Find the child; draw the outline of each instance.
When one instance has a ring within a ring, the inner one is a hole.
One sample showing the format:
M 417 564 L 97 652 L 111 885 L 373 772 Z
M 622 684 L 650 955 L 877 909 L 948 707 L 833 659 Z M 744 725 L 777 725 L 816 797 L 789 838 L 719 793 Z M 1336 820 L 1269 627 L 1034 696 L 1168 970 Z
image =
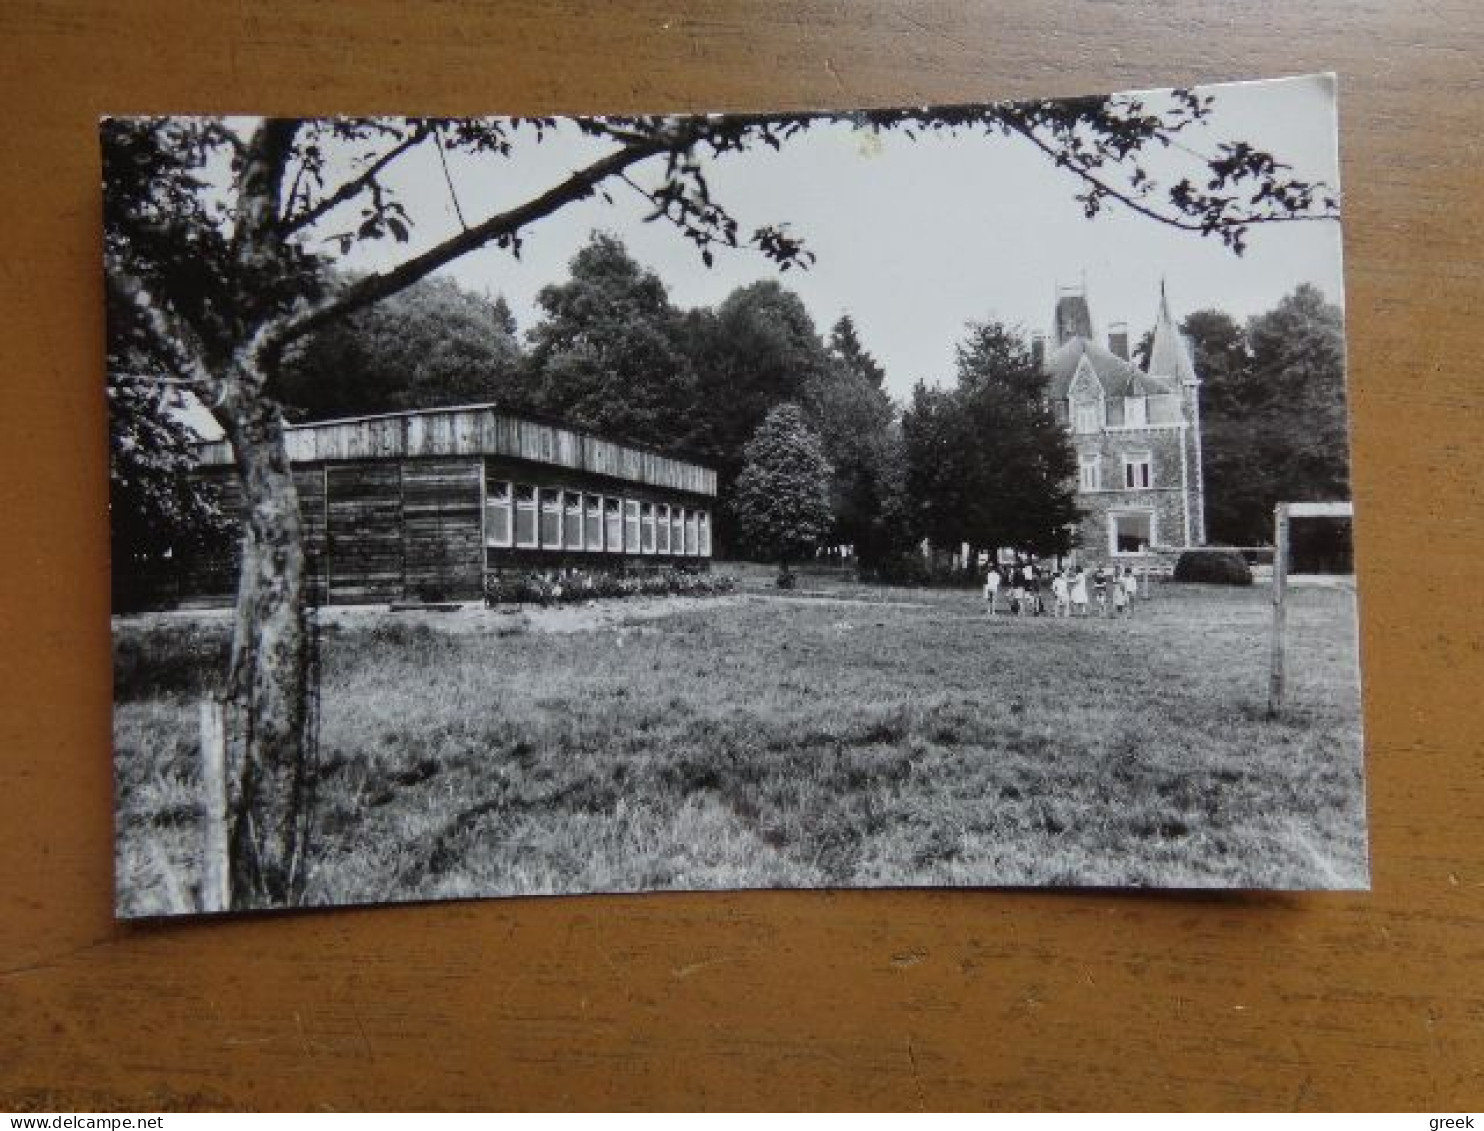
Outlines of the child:
M 1064 572 L 1058 571 L 1053 576 L 1051 586 L 1055 602 L 1054 609 L 1054 616 L 1058 618 L 1070 617 L 1070 588 Z
M 995 566 L 991 565 L 988 572 L 984 589 L 984 596 L 987 606 L 987 615 L 993 617 L 996 613 L 997 596 L 1002 580 L 998 570 Z
M 1128 612 L 1131 616 L 1134 602 L 1138 594 L 1138 580 L 1131 566 L 1126 566 L 1124 572 L 1123 583 L 1128 599 Z
M 1017 573 L 1011 590 L 1010 609 L 1013 615 L 1024 615 L 1026 610 L 1026 592 L 1023 581 Z
M 1100 566 L 1095 570 L 1093 577 L 1093 586 L 1095 599 L 1099 606 L 1100 616 L 1107 616 L 1108 578 L 1108 573 L 1104 567 Z
M 1112 594 L 1114 615 L 1119 618 L 1126 618 L 1129 614 L 1130 599 L 1124 576 L 1115 574 L 1112 583 Z
M 1070 599 L 1073 611 L 1076 615 L 1085 617 L 1088 612 L 1088 601 L 1087 578 L 1085 570 L 1079 567 L 1074 576 L 1070 588 Z

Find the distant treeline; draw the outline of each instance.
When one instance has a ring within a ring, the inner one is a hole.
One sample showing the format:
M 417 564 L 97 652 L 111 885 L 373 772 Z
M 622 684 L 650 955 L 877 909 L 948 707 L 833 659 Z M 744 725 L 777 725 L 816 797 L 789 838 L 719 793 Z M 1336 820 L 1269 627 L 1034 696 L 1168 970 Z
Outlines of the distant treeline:
M 771 279 L 737 289 L 715 308 L 677 309 L 660 277 L 634 260 L 618 238 L 597 232 L 570 262 L 568 277 L 541 290 L 537 324 L 519 328 L 505 300 L 469 293 L 447 278 L 431 278 L 309 338 L 286 357 L 274 391 L 290 420 L 312 420 L 486 401 L 703 461 L 718 470 L 721 498 L 715 533 L 720 554 L 762 555 L 728 504 L 745 466 L 747 446 L 772 411 L 792 403 L 824 453 L 831 523 L 825 542 L 853 546 L 863 563 L 885 576 L 910 562 L 923 537 L 941 546 L 1022 546 L 1045 552 L 1063 550 L 1076 517 L 1071 440 L 1051 414 L 1025 332 L 992 322 L 970 324 L 958 347 L 955 380 L 934 387 L 919 381 L 907 405 L 896 403 L 886 390 L 886 374 L 848 313 L 823 334 L 797 295 Z M 1302 285 L 1269 312 L 1241 324 L 1222 311 L 1198 311 L 1184 321 L 1200 376 L 1209 541 L 1246 546 L 1268 541 L 1275 501 L 1349 497 L 1342 315 L 1315 287 Z M 114 406 L 115 552 L 147 552 L 173 517 L 198 524 L 200 509 L 176 504 L 151 485 L 156 471 L 178 477 L 179 461 L 160 422 L 146 424 L 128 403 Z

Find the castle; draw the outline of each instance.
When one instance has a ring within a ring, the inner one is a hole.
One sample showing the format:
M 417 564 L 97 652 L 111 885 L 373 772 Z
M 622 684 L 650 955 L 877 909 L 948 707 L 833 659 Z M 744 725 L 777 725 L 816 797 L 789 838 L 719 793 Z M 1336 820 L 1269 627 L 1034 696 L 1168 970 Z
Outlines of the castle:
M 1033 344 L 1048 380 L 1047 393 L 1060 421 L 1070 430 L 1077 455 L 1077 505 L 1083 513 L 1075 553 L 1089 563 L 1153 565 L 1174 549 L 1205 544 L 1199 386 L 1188 342 L 1178 330 L 1162 283 L 1147 372 L 1130 360 L 1128 331 L 1122 323 L 1111 326 L 1107 346 L 1095 340 L 1086 289 L 1058 292 L 1050 338 L 1038 335 Z

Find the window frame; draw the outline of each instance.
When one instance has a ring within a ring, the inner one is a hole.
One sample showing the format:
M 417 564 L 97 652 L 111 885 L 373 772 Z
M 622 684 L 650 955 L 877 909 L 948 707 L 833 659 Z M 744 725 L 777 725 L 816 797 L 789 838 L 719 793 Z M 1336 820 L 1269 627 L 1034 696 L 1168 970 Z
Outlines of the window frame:
M 1152 508 L 1137 510 L 1119 510 L 1108 512 L 1109 552 L 1112 557 L 1135 557 L 1142 556 L 1143 550 L 1119 550 L 1118 527 L 1120 519 L 1143 519 L 1147 521 L 1148 529 L 1148 540 L 1142 544 L 1147 547 L 1155 546 L 1157 530 L 1157 514 Z
M 623 547 L 626 554 L 640 554 L 640 521 L 639 500 L 626 497 L 623 501 Z
M 1123 489 L 1133 491 L 1153 490 L 1154 485 L 1152 453 L 1147 451 L 1122 453 L 1123 481 Z M 1142 468 L 1142 476 L 1136 475 L 1135 470 Z M 1141 477 L 1144 482 L 1137 482 Z
M 514 511 L 515 521 L 512 532 L 514 547 L 522 549 L 536 549 L 540 547 L 540 491 L 534 484 L 516 483 L 514 487 Z M 523 511 L 530 516 L 530 539 L 524 542 L 520 537 L 520 516 Z M 521 497 L 522 492 L 530 492 L 524 501 Z
M 487 548 L 509 549 L 515 545 L 515 484 L 508 480 L 487 480 L 485 487 L 485 515 L 484 522 L 485 544 Z M 502 489 L 504 493 L 504 509 L 507 537 L 503 540 L 499 540 L 491 536 L 491 512 L 499 510 L 500 502 L 491 492 Z
M 1097 452 L 1085 453 L 1078 454 L 1078 490 L 1086 492 L 1096 492 L 1101 490 L 1101 454 Z
M 563 491 L 563 498 L 563 550 L 571 552 L 582 552 L 585 542 L 584 519 L 585 512 L 583 492 Z M 575 532 L 575 546 L 572 540 Z
M 601 495 L 585 494 L 583 502 L 582 528 L 583 532 L 583 551 L 588 552 L 601 552 L 603 548 L 604 499 Z
M 563 533 L 564 513 L 564 492 L 556 488 L 540 488 L 540 514 L 539 549 L 561 551 L 564 545 Z M 555 515 L 554 537 L 548 539 L 548 517 Z
M 604 551 L 611 553 L 623 554 L 623 502 L 621 498 L 610 496 L 604 496 Z
M 1071 398 L 1071 407 L 1072 429 L 1074 434 L 1083 435 L 1095 434 L 1102 430 L 1106 416 L 1101 399 L 1093 397 L 1079 399 Z M 1085 422 L 1083 416 L 1084 412 L 1090 414 Z

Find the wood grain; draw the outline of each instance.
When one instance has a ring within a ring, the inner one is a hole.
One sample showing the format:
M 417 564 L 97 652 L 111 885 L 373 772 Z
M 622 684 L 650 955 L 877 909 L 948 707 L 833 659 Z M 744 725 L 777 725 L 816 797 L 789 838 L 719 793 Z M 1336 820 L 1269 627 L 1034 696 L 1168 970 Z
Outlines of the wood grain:
M 1046 3 L 419 4 L 10 3 L 0 6 L 0 90 L 12 137 L 0 158 L 0 449 L 5 581 L 0 625 L 0 1105 L 69 1108 L 226 1107 L 830 1106 L 1475 1108 L 1484 1102 L 1484 759 L 1479 721 L 1484 381 L 1480 373 L 1484 9 L 1466 0 Z M 542 112 L 903 103 L 1081 92 L 1332 69 L 1341 75 L 1353 404 L 1375 890 L 1371 895 L 1239 897 L 1006 892 L 809 893 L 516 900 L 125 928 L 111 922 L 108 603 L 96 117 L 103 111 Z

